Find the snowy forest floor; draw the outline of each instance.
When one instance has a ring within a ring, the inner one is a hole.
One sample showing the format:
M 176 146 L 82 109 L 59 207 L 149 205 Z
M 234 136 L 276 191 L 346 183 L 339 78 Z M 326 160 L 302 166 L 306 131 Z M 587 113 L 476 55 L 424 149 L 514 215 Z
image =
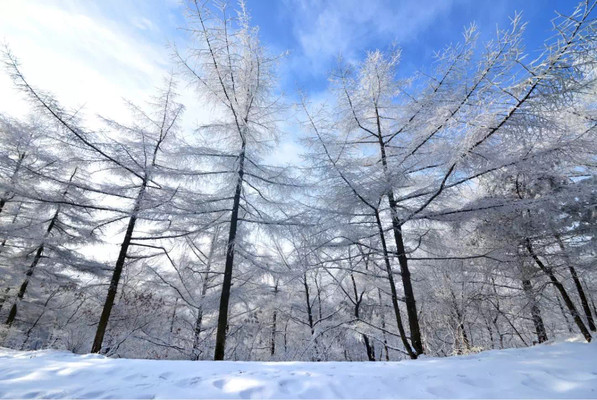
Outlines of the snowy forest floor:
M 97 355 L 77 355 L 61 351 L 16 351 L 0 347 L 0 398 L 438 398 L 597 398 L 597 343 L 588 344 L 573 340 L 536 346 L 531 348 L 486 351 L 478 354 L 445 358 L 425 358 L 414 361 L 390 362 L 231 362 L 112 359 Z

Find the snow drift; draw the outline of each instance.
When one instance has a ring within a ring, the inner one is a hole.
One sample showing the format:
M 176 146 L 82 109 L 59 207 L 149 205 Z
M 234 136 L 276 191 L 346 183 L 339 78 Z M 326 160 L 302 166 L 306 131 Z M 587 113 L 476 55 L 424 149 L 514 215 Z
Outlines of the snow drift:
M 531 348 L 488 351 L 473 355 L 444 358 L 425 358 L 414 361 L 390 362 L 333 362 L 319 363 L 297 362 L 231 362 L 112 359 L 97 355 L 78 355 L 54 350 L 34 351 L 16 351 L 0 347 L 0 398 L 438 398 L 597 398 L 597 345 L 577 342 L 560 342 Z

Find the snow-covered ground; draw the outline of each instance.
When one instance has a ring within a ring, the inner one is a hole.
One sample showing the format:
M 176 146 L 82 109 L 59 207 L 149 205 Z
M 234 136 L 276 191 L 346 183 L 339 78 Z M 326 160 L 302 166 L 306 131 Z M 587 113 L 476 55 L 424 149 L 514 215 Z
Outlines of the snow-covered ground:
M 286 362 L 245 362 L 171 361 L 112 359 L 97 355 L 75 355 L 67 352 L 51 351 L 23 352 L 0 348 L 0 397 L 5 398 L 405 398 L 597 398 L 597 345 L 577 342 L 562 342 L 521 349 L 488 351 L 474 355 L 445 358 L 426 358 L 414 361 L 392 362 L 338 362 L 316 363 Z

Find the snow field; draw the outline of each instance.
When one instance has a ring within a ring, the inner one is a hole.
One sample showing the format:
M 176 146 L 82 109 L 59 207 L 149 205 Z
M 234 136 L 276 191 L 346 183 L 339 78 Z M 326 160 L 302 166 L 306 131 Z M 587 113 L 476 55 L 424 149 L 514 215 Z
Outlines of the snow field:
M 493 350 L 473 355 L 443 358 L 424 358 L 414 361 L 390 362 L 231 362 L 112 359 L 97 355 L 77 355 L 66 352 L 49 350 L 37 351 L 16 351 L 0 347 L 0 398 L 597 398 L 597 343 L 562 342 L 521 349 Z

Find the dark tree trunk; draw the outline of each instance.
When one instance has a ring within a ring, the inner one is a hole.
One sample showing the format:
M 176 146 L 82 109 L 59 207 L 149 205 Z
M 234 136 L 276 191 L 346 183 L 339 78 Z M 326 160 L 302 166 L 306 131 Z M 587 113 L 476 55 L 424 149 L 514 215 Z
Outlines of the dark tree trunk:
M 367 355 L 369 361 L 376 361 L 375 354 L 375 349 L 372 343 L 371 344 L 369 338 L 367 335 L 363 334 L 363 338 L 366 349 Z
M 496 300 L 494 306 L 496 310 L 496 314 L 492 321 L 494 327 L 499 338 L 500 348 L 503 349 L 504 347 L 504 334 L 502 333 L 498 324 L 499 317 L 502 315 L 501 308 L 499 300 L 500 299 L 495 282 L 495 280 L 492 276 L 491 279 L 493 292 L 495 295 Z
M 390 207 L 392 211 L 392 225 L 397 248 L 398 258 L 401 270 L 401 279 L 403 284 L 404 294 L 409 324 L 412 345 L 417 355 L 423 354 L 424 350 L 422 342 L 416 304 L 408 262 L 405 250 L 401 227 L 396 214 L 397 206 L 392 193 L 389 195 Z
M 406 336 L 399 308 L 397 291 L 389 258 L 386 241 L 378 211 L 376 209 L 375 215 L 381 242 L 387 276 L 390 285 L 391 293 L 391 298 L 396 320 L 397 325 L 402 342 L 408 354 L 411 359 L 416 359 L 417 355 L 411 347 Z
M 378 287 L 378 296 L 380 311 L 380 315 L 382 331 L 385 354 L 385 357 L 386 361 L 390 361 L 389 354 L 389 349 L 387 341 L 387 338 L 385 330 L 386 328 L 385 317 L 385 313 L 383 307 L 381 292 L 381 291 Z M 381 356 L 380 354 L 380 358 L 381 360 Z
M 19 289 L 16 300 L 13 304 L 10 311 L 6 321 L 6 325 L 11 326 L 15 319 L 17 314 L 17 310 L 18 304 L 23 298 L 29 284 L 30 279 L 35 269 L 42 257 L 44 251 L 45 245 L 44 243 L 46 238 L 51 232 L 55 225 L 59 215 L 60 209 L 58 208 L 55 212 L 46 230 L 43 241 L 37 249 L 33 260 L 25 274 L 25 279 L 22 283 Z
M 594 332 L 597 330 L 595 324 L 591 311 L 588 300 L 579 278 L 575 269 L 573 266 L 570 266 L 569 269 L 576 287 L 581 303 L 583 309 L 587 320 L 589 329 Z
M 203 305 L 207 290 L 208 286 L 209 270 L 209 266 L 205 276 L 204 281 L 202 286 L 201 297 L 200 303 L 197 312 L 197 317 L 195 322 L 194 331 L 194 338 L 193 342 L 192 355 L 191 359 L 195 361 L 199 359 L 200 354 L 199 350 L 200 340 L 200 336 L 202 331 L 203 309 Z
M 18 292 L 17 297 L 11 308 L 6 321 L 6 325 L 10 327 L 14 321 L 17 314 L 18 304 L 23 298 L 29 283 L 30 279 L 33 274 L 34 270 L 42 256 L 44 250 L 44 246 L 43 244 L 38 247 L 33 260 L 25 274 L 26 276 L 20 287 Z
M 323 316 L 322 310 L 321 291 L 321 287 L 319 286 L 318 279 L 318 275 L 316 274 L 314 281 L 317 293 L 318 314 L 319 321 L 320 320 L 322 320 Z
M 165 126 L 167 115 L 168 105 L 170 101 L 171 92 L 169 90 L 166 96 L 166 102 L 159 136 L 153 148 L 153 154 L 150 162 L 145 158 L 144 169 L 142 175 L 134 174 L 142 179 L 131 214 L 115 266 L 107 294 L 94 339 L 91 351 L 93 353 L 97 353 L 101 351 L 105 334 L 117 292 L 120 279 L 128 254 L 128 250 L 131 244 L 133 234 L 137 220 L 147 188 L 151 178 L 151 173 L 157 162 L 157 157 L 160 150 L 161 146 L 174 122 L 174 120 L 170 122 L 170 127 Z
M 597 315 L 597 308 L 594 301 L 590 290 L 588 293 L 589 298 L 591 302 L 591 304 L 593 311 L 594 314 Z M 585 281 L 585 285 L 586 287 L 586 283 Z
M 135 203 L 126 231 L 113 272 L 107 295 L 96 331 L 91 351 L 93 353 L 99 353 L 101 350 L 108 323 L 117 292 L 120 279 L 127 256 L 129 247 L 131 242 L 141 204 L 146 189 L 147 181 L 147 177 L 143 181 L 136 199 Z
M 572 277 L 580 299 L 582 307 L 586 317 L 589 329 L 594 332 L 597 330 L 595 324 L 591 311 L 588 300 L 579 278 L 575 268 L 571 263 L 570 260 L 565 251 L 565 247 L 559 235 L 555 235 L 559 246 L 563 254 L 565 259 L 569 266 L 569 270 Z
M 523 290 L 526 296 L 530 303 L 530 311 L 532 320 L 534 324 L 536 335 L 539 343 L 547 342 L 548 338 L 544 324 L 541 314 L 532 285 L 529 279 L 523 279 L 522 282 Z
M 199 359 L 200 355 L 199 349 L 200 339 L 200 335 L 202 331 L 203 307 L 200 303 L 198 310 L 198 314 L 195 322 L 194 331 L 194 336 L 192 352 L 191 359 L 195 361 Z
M 58 207 L 55 212 L 47 228 L 42 241 L 36 252 L 35 256 L 26 273 L 25 279 L 19 289 L 16 300 L 11 309 L 7 318 L 6 323 L 10 328 L 15 319 L 17 314 L 17 304 L 23 297 L 25 293 L 32 275 L 43 254 L 45 246 L 45 242 L 47 238 L 51 233 L 57 222 L 60 211 L 60 207 Z M 68 185 L 67 186 L 62 194 L 63 199 L 68 192 L 71 183 L 77 172 L 77 168 L 75 168 L 69 179 Z M 24 153 L 20 160 L 21 162 L 24 157 Z M 18 165 L 20 168 L 20 161 Z M 18 171 L 18 168 L 15 173 Z
M 283 339 L 284 345 L 284 354 L 287 354 L 288 352 L 288 327 L 289 321 L 287 318 L 285 323 Z
M 193 346 L 191 360 L 198 360 L 200 355 L 199 351 L 200 337 L 202 330 L 203 307 L 209 284 L 210 275 L 213 256 L 215 250 L 219 229 L 217 229 L 214 233 L 206 265 L 206 270 L 201 290 L 201 294 L 200 301 L 197 312 L 197 317 L 195 322 Z
M 228 322 L 228 313 L 234 260 L 235 250 L 235 242 L 238 224 L 238 219 L 244 174 L 245 144 L 243 141 L 241 152 L 239 156 L 239 164 L 238 177 L 236 185 L 231 216 L 225 266 L 224 275 L 220 300 L 215 349 L 214 360 L 223 360 L 225 355 L 225 347 Z
M 460 322 L 459 327 L 459 328 L 461 332 L 463 343 L 464 346 L 467 351 L 471 349 L 471 345 L 472 346 L 470 342 L 469 337 L 466 330 L 463 322 Z
M 529 253 L 535 262 L 539 267 L 549 278 L 552 283 L 559 292 L 565 304 L 573 317 L 574 321 L 586 340 L 590 342 L 592 338 L 590 333 L 587 329 L 578 312 L 574 304 L 568 294 L 564 286 L 558 280 L 555 276 L 551 268 L 545 265 L 539 258 L 533 250 L 530 240 L 526 239 L 526 247 Z
M 424 350 L 422 342 L 416 304 L 408 262 L 408 259 L 406 255 L 401 225 L 397 211 L 397 205 L 391 185 L 388 178 L 388 199 L 392 220 L 392 227 L 396 244 L 397 254 L 398 259 L 401 270 L 401 279 L 403 284 L 404 294 L 410 331 L 410 335 L 412 346 L 416 355 L 424 354 Z M 378 110 L 376 106 L 376 119 L 378 134 L 378 141 L 380 149 L 380 157 L 387 178 L 389 174 L 385 145 L 382 135 L 380 118 Z
M 307 276 L 305 272 L 303 275 L 303 281 L 305 292 L 305 296 L 307 311 L 308 320 L 308 324 L 310 329 L 311 335 L 314 341 L 314 345 L 316 356 L 312 358 L 315 361 L 321 361 L 318 352 L 317 340 L 315 337 L 315 325 L 313 315 L 313 311 L 310 296 L 309 286 L 307 280 Z
M 276 343 L 277 321 L 277 311 L 278 310 L 274 309 L 272 317 L 271 339 L 270 350 L 270 354 L 272 357 L 275 355 Z M 274 300 L 277 296 L 278 290 L 278 280 L 275 281 L 274 290 Z M 274 303 L 275 305 L 275 300 Z
M 354 303 L 354 315 L 357 320 L 360 320 L 360 306 L 362 302 L 362 298 L 363 294 L 359 295 L 355 278 L 354 280 L 354 275 L 351 271 L 350 275 L 354 294 L 355 298 Z M 362 336 L 366 351 L 367 356 L 369 361 L 376 361 L 375 356 L 375 350 L 367 335 L 363 333 Z
M 493 331 L 491 324 L 488 318 L 485 318 L 485 325 L 489 335 L 491 346 L 492 349 L 496 348 L 495 347 Z
M 276 344 L 277 314 L 276 310 L 273 311 L 272 320 L 271 336 L 270 355 L 273 357 L 275 354 Z
M 172 334 L 174 330 L 175 321 L 177 308 L 178 300 L 178 298 L 176 298 L 175 301 L 175 305 L 173 309 L 173 313 L 172 314 L 170 327 L 169 332 Z
M 303 281 L 305 292 L 308 320 L 309 328 L 310 326 L 311 335 L 314 335 L 314 322 L 311 302 L 310 300 L 310 296 L 309 287 L 307 281 L 307 276 L 305 272 L 303 276 Z

